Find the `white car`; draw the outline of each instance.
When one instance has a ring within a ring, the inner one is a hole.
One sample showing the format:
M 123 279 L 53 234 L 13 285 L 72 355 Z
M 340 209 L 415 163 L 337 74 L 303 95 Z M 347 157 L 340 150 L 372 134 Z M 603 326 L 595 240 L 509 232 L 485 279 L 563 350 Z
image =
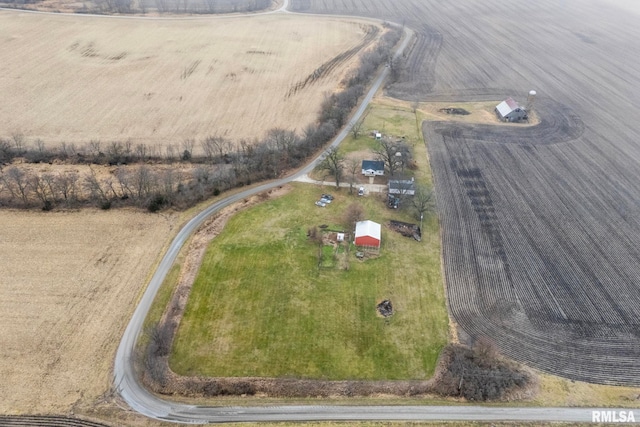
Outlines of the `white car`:
M 360 186 L 358 192 L 358 196 L 363 196 L 365 191 L 364 187 L 362 186 Z

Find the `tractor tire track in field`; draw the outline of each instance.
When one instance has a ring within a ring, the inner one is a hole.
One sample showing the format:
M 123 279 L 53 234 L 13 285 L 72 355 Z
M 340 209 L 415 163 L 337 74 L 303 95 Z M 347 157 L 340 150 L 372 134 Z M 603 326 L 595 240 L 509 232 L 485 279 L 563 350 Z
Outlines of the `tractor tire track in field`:
M 104 424 L 81 419 L 62 416 L 17 415 L 15 416 L 0 416 L 0 426 L 13 427 L 23 426 L 26 427 L 35 427 L 39 426 L 48 427 L 108 427 Z
M 572 141 L 580 137 L 584 131 L 584 124 L 581 119 L 566 106 L 549 99 L 539 99 L 535 110 L 544 112 L 540 118 L 540 123 L 534 126 L 516 128 L 509 126 L 481 125 L 482 124 L 467 125 L 461 124 L 455 125 L 445 122 L 434 123 L 434 130 L 441 135 L 453 138 L 475 139 L 500 144 L 516 144 L 525 147 L 532 147 Z M 499 95 L 492 98 L 499 98 Z
M 359 44 L 346 51 L 341 53 L 330 60 L 324 63 L 315 70 L 304 79 L 299 81 L 290 88 L 285 98 L 288 98 L 294 95 L 309 85 L 314 83 L 326 77 L 337 67 L 350 60 L 372 42 L 373 42 L 379 32 L 378 28 L 372 25 L 364 27 L 365 35 Z
M 432 91 L 436 83 L 435 70 L 438 56 L 442 47 L 443 37 L 439 32 L 435 31 L 426 25 L 423 25 L 415 31 L 415 41 L 411 49 L 407 54 L 404 74 L 403 79 L 399 82 L 389 85 L 387 89 L 389 95 L 401 99 L 418 99 L 423 98 Z

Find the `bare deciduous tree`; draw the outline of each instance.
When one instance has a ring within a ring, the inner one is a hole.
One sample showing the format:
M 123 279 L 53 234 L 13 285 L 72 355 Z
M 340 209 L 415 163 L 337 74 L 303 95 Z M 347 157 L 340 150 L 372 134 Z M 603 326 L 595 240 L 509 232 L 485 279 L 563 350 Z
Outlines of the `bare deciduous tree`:
M 98 202 L 103 209 L 107 209 L 110 208 L 110 201 L 107 193 L 109 188 L 103 188 L 103 184 L 99 180 L 95 171 L 92 167 L 89 167 L 90 172 L 84 176 L 84 181 L 83 183 L 85 188 L 89 194 L 91 199 Z
M 358 139 L 361 134 L 362 126 L 363 126 L 366 115 L 365 115 L 358 120 L 352 124 L 351 129 L 350 129 L 354 139 Z
M 0 139 L 0 162 L 8 162 L 14 157 L 13 152 L 10 141 L 6 139 Z
M 397 171 L 395 155 L 396 151 L 391 140 L 387 137 L 383 137 L 379 142 L 379 146 L 373 150 L 379 160 L 384 162 L 386 168 L 389 173 L 389 176 L 393 177 Z
M 354 159 L 350 159 L 346 161 L 346 169 L 349 175 L 349 193 L 352 194 L 354 188 L 357 181 L 357 177 L 358 173 L 361 169 L 361 164 L 358 160 Z
M 415 193 L 412 199 L 412 203 L 416 211 L 417 215 L 417 219 L 421 219 L 433 206 L 433 192 L 431 188 L 421 185 L 415 185 Z
M 12 135 L 12 139 L 15 149 L 15 150 L 18 155 L 22 155 L 25 151 L 25 139 L 23 134 L 21 133 L 15 133 L 13 134 Z
M 89 143 L 89 153 L 95 158 L 97 158 L 101 153 L 101 142 L 98 140 L 91 140 Z
M 3 177 L 6 187 L 12 196 L 20 198 L 24 206 L 28 205 L 30 190 L 29 177 L 25 171 L 15 166 L 13 166 L 5 170 Z
M 137 144 L 135 148 L 135 154 L 139 162 L 140 161 L 144 161 L 147 159 L 148 155 L 148 150 L 146 145 L 141 143 L 142 144 Z
M 398 170 L 404 170 L 405 165 L 408 164 L 411 158 L 411 152 L 408 146 L 402 142 L 393 143 L 389 137 L 383 137 L 379 142 L 379 146 L 373 150 L 379 160 L 384 162 L 387 169 L 391 177 L 395 176 Z
M 29 184 L 32 191 L 41 202 L 43 206 L 42 207 L 43 210 L 50 210 L 52 207 L 52 201 L 53 195 L 51 192 L 51 188 L 48 184 L 48 177 L 47 181 L 37 174 L 32 174 L 34 175 L 29 176 Z
M 155 186 L 155 175 L 151 169 L 144 165 L 140 165 L 142 166 L 137 167 L 132 175 L 132 185 L 134 189 L 135 198 L 143 202 L 151 195 Z
M 35 140 L 34 144 L 35 146 L 37 151 L 41 154 L 43 154 L 45 151 L 45 144 L 43 140 L 39 138 Z
M 330 147 L 327 151 L 325 157 L 321 163 L 320 162 L 319 168 L 326 171 L 335 178 L 336 183 L 336 187 L 339 187 L 343 176 L 344 170 L 344 157 L 339 151 L 337 147 Z
M 364 209 L 360 203 L 354 202 L 349 205 L 345 211 L 343 219 L 347 226 L 347 230 L 354 230 L 356 223 L 364 219 Z
M 170 143 L 165 146 L 165 156 L 167 160 L 171 161 L 175 159 L 176 151 L 176 147 L 172 144 Z
M 76 172 L 72 171 L 68 171 L 63 173 L 58 174 L 54 179 L 53 186 L 56 192 L 61 195 L 67 205 L 71 205 L 77 203 L 78 195 L 78 184 L 79 176 Z

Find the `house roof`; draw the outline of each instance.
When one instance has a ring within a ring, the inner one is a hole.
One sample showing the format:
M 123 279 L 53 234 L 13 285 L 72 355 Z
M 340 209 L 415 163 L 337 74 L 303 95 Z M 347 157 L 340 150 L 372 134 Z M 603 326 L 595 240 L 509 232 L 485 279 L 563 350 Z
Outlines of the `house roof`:
M 388 183 L 389 189 L 402 190 L 402 191 L 415 190 L 415 184 L 414 180 L 389 180 Z
M 504 101 L 499 104 L 496 108 L 502 117 L 506 117 L 507 115 L 513 111 L 518 108 L 520 108 L 518 104 L 513 98 L 509 97 Z
M 365 170 L 372 170 L 377 171 L 384 170 L 384 161 L 364 160 L 362 162 L 362 169 Z
M 368 220 L 364 220 L 366 221 L 361 221 L 356 223 L 355 237 L 366 236 L 374 237 L 376 239 L 381 241 L 381 224 Z

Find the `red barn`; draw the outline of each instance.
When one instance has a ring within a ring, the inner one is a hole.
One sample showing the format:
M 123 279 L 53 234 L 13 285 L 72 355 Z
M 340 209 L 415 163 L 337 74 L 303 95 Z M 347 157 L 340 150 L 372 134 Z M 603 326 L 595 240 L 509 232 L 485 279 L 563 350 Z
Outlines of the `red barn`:
M 356 222 L 355 239 L 355 246 L 379 249 L 381 241 L 381 225 L 369 220 Z

